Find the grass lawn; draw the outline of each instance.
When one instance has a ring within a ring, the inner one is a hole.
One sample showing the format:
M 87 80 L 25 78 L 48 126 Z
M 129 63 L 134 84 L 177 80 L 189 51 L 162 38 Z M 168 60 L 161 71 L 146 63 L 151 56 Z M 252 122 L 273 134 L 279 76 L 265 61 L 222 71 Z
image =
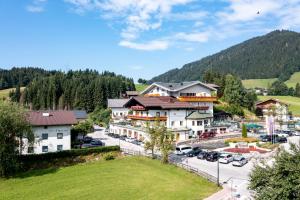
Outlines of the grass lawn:
M 143 84 L 135 84 L 136 90 L 140 92 L 147 88 L 149 85 Z
M 290 78 L 290 79 L 285 82 L 286 83 L 288 87 L 295 87 L 298 82 L 300 85 L 300 72 L 297 72 L 293 74 Z
M 137 199 L 166 200 L 180 199 L 184 200 L 191 199 L 202 199 L 209 196 L 220 189 L 215 185 L 202 178 L 171 165 L 162 165 L 159 161 L 141 157 L 126 157 L 110 161 L 101 161 L 85 164 L 81 164 L 56 170 L 38 170 L 23 174 L 18 178 L 13 178 L 6 180 L 0 180 L 0 199 L 24 199 L 28 200 L 35 199 L 42 200 L 54 199 L 95 199 L 122 200 L 126 199 L 133 200 Z
M 258 99 L 261 100 L 266 100 L 270 98 L 279 99 L 279 100 L 288 104 L 289 104 L 289 110 L 295 115 L 300 116 L 300 98 L 296 97 L 288 96 L 258 96 Z
M 242 82 L 245 88 L 253 88 L 257 87 L 262 88 L 268 88 L 273 82 L 277 80 L 277 78 L 274 78 L 270 79 L 252 79 L 242 80 Z

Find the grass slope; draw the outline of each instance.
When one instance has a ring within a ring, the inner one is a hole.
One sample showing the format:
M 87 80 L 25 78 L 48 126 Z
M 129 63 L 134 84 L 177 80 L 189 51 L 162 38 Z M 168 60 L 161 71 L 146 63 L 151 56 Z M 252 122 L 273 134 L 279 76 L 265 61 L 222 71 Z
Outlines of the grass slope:
M 277 80 L 277 78 L 274 78 L 270 79 L 252 79 L 242 80 L 242 82 L 245 88 L 253 88 L 257 87 L 262 88 L 268 88 L 273 82 Z
M 6 180 L 0 180 L 0 199 L 24 199 L 31 200 L 36 199 L 40 200 L 57 199 L 93 199 L 122 200 L 126 199 L 133 200 L 137 199 L 166 200 L 180 199 L 184 200 L 189 199 L 202 199 L 218 191 L 217 186 L 202 178 L 171 165 L 162 165 L 159 161 L 140 157 L 127 157 L 110 161 L 101 161 L 93 163 L 76 165 L 59 169 L 57 171 L 45 170 L 32 171 L 26 174 L 23 174 L 21 178 L 14 178 Z
M 288 96 L 258 96 L 258 99 L 261 100 L 266 100 L 270 98 L 279 99 L 279 100 L 288 104 L 289 104 L 289 110 L 295 115 L 300 116 L 300 98 L 296 97 Z
M 286 83 L 288 87 L 295 87 L 298 82 L 300 85 L 300 72 L 297 72 L 293 74 L 290 78 L 290 79 L 285 82 Z
M 140 92 L 147 88 L 149 85 L 143 84 L 135 84 L 136 90 Z
M 3 99 L 7 99 L 9 97 L 9 93 L 10 91 L 16 89 L 14 88 L 10 88 L 8 89 L 0 90 L 0 100 Z M 23 91 L 25 88 L 26 87 L 21 87 L 21 91 Z
M 257 87 L 264 88 L 268 88 L 271 84 L 277 80 L 277 78 L 274 78 L 270 79 L 250 79 L 242 80 L 242 82 L 245 88 L 253 88 Z M 295 72 L 290 78 L 289 80 L 285 81 L 285 84 L 289 87 L 295 87 L 297 83 L 300 83 L 300 72 Z

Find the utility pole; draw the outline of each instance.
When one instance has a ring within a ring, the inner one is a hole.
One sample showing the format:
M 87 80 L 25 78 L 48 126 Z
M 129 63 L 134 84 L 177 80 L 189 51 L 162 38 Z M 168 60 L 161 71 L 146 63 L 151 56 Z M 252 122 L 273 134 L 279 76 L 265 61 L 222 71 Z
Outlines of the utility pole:
M 219 187 L 220 186 L 219 177 L 219 156 L 217 159 L 217 186 Z

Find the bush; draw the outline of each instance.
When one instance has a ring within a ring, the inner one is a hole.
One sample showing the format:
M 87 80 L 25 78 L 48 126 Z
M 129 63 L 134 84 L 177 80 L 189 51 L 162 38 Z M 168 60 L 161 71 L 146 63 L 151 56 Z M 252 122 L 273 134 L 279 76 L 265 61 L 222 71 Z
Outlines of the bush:
M 113 153 L 109 152 L 109 153 L 104 154 L 103 158 L 105 159 L 103 160 L 114 160 L 115 159 L 115 155 L 114 157 Z
M 242 124 L 242 136 L 243 138 L 247 138 L 247 129 L 245 124 Z
M 225 144 L 228 143 L 226 144 L 233 143 L 244 142 L 251 143 L 260 141 L 256 138 L 253 138 L 250 137 L 246 138 L 233 138 L 227 139 L 225 140 Z
M 19 161 L 23 163 L 30 162 L 34 162 L 43 161 L 45 160 L 50 161 L 54 159 L 72 157 L 83 156 L 95 153 L 104 153 L 114 151 L 120 151 L 120 147 L 118 146 L 106 146 L 104 147 L 91 148 L 83 149 L 77 149 L 61 151 L 57 152 L 53 152 L 42 154 L 36 154 L 20 155 L 19 157 Z

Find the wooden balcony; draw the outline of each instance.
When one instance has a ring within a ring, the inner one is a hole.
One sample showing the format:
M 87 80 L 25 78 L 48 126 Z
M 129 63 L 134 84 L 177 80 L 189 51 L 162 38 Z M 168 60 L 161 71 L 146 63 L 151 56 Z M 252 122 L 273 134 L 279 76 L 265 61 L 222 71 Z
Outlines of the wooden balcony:
M 131 106 L 131 110 L 140 111 L 144 111 L 145 109 L 145 107 L 141 106 Z
M 179 96 L 178 99 L 179 101 L 186 102 L 215 102 L 217 101 L 217 97 L 215 96 L 208 97 L 206 96 Z
M 166 121 L 167 119 L 167 117 L 166 116 L 154 117 L 145 116 L 135 115 L 128 115 L 127 118 L 135 120 L 140 120 L 149 121 L 153 121 L 157 120 L 162 121 Z

